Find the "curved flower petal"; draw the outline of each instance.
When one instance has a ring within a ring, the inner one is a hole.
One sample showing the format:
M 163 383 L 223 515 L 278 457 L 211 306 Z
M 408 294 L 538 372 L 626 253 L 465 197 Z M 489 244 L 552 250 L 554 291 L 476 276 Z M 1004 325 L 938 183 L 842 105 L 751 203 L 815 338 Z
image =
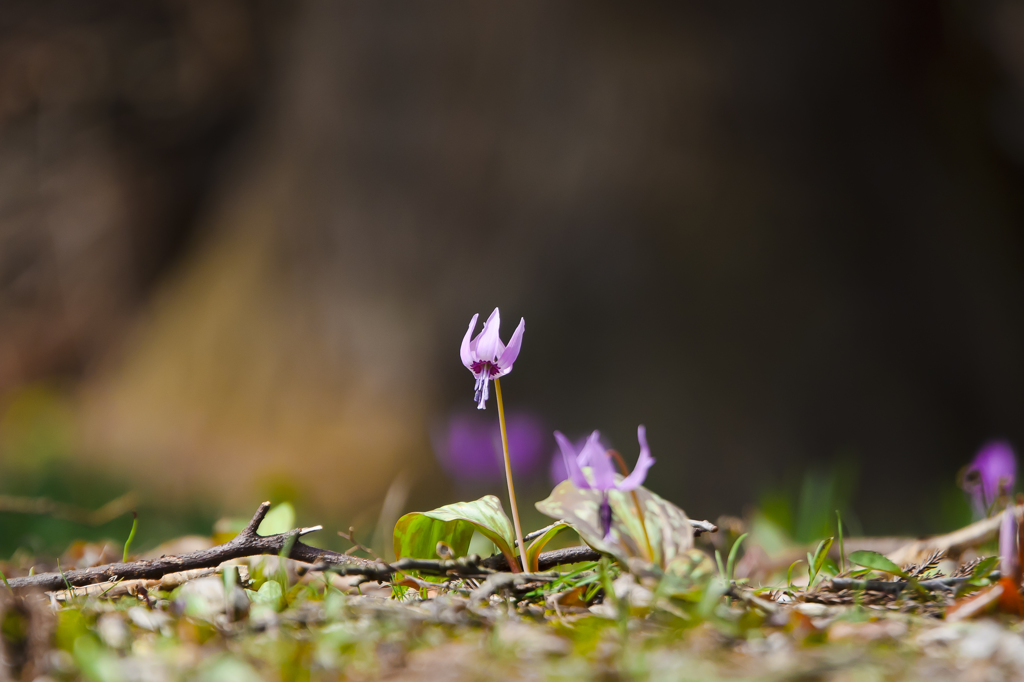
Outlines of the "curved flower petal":
M 1000 497 L 1011 495 L 1014 487 L 1016 471 L 1016 456 L 1010 444 L 1004 441 L 991 441 L 982 447 L 966 470 L 961 480 L 961 485 L 971 496 L 976 513 L 983 516 L 987 515 Z
M 999 540 L 1000 570 L 1003 576 L 1019 579 L 1020 565 L 1018 550 L 1018 523 L 1014 508 L 1011 504 L 1003 511 L 1003 518 L 1000 527 Z
M 601 444 L 599 431 L 595 430 L 586 441 L 577 458 L 577 464 L 581 467 L 593 466 L 593 461 L 597 458 L 606 455 L 606 448 Z
M 555 431 L 554 435 L 562 454 L 566 470 L 569 478 L 576 487 L 580 489 L 589 489 L 591 486 L 577 463 L 577 457 L 571 442 L 559 431 Z
M 470 346 L 472 334 L 476 326 L 480 314 L 474 314 L 462 342 L 460 350 L 460 354 L 462 362 L 468 369 L 473 362 L 473 359 Z
M 505 373 L 511 370 L 514 362 L 517 358 L 521 348 L 522 339 L 525 328 L 525 321 L 522 317 L 517 327 L 512 336 L 507 347 L 505 347 L 497 361 L 498 367 Z
M 645 427 L 641 424 L 638 428 L 638 439 L 641 447 L 639 457 L 633 471 L 617 486 L 619 490 L 626 491 L 630 491 L 642 485 L 651 466 L 655 463 L 655 459 L 651 456 L 646 437 Z
M 476 346 L 477 359 L 486 362 L 494 362 L 500 341 L 499 337 L 500 317 L 498 308 L 496 307 L 484 325 L 483 331 L 478 339 Z
M 593 488 L 601 490 L 610 490 L 617 487 L 615 477 L 616 471 L 610 455 L 601 446 L 599 442 L 599 434 L 596 430 L 588 440 L 583 450 L 591 449 L 592 453 L 589 457 L 589 464 L 594 481 Z

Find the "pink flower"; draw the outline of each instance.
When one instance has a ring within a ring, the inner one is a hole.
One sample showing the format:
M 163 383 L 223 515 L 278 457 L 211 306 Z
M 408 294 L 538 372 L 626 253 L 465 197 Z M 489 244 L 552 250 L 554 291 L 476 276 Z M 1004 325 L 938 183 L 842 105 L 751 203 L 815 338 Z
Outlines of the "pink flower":
M 1014 452 L 1010 444 L 1004 441 L 993 441 L 982 447 L 964 473 L 961 484 L 971 496 L 976 513 L 981 516 L 987 515 L 998 499 L 1011 494 L 1015 483 L 1016 461 Z
M 511 371 L 520 351 L 525 325 L 525 321 L 521 318 L 520 322 L 506 347 L 499 338 L 500 314 L 496 307 L 485 323 L 480 334 L 471 340 L 479 315 L 475 314 L 472 319 L 462 342 L 460 353 L 463 364 L 472 372 L 476 380 L 474 399 L 478 404 L 478 409 L 484 409 L 489 395 L 489 381 L 505 375 Z
M 567 470 L 560 446 L 556 445 L 554 450 L 551 454 L 549 469 L 549 473 L 552 485 L 555 486 L 569 478 L 569 474 Z M 572 440 L 572 448 L 573 452 L 582 450 L 587 441 L 587 437 L 583 436 Z M 607 450 L 611 447 L 610 443 L 602 437 L 599 444 Z
M 561 433 L 556 431 L 554 435 L 560 447 L 568 477 L 577 488 L 596 490 L 602 492 L 602 503 L 598 515 L 606 538 L 611 531 L 612 511 L 608 499 L 608 493 L 611 489 L 626 492 L 634 490 L 644 482 L 648 471 L 655 461 L 651 454 L 646 440 L 645 427 L 641 425 L 638 429 L 638 438 L 640 445 L 640 455 L 633 471 L 620 481 L 616 481 L 615 466 L 606 448 L 600 444 L 600 434 L 597 430 L 592 433 L 578 454 L 570 441 Z M 583 467 L 590 467 L 590 479 L 583 471 Z

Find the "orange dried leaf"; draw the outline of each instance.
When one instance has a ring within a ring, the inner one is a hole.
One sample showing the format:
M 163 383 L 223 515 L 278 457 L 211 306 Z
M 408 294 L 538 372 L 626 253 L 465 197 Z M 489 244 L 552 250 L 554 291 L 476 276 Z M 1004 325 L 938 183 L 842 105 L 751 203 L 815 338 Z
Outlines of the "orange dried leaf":
M 998 600 L 999 611 L 1005 613 L 1011 614 L 1019 616 L 1024 616 L 1024 598 L 1022 598 L 1018 584 L 1010 577 L 1002 577 L 998 584 L 1003 588 Z
M 997 583 L 967 597 L 960 599 L 949 608 L 946 613 L 946 620 L 951 622 L 969 619 L 986 613 L 995 609 L 1005 589 L 1003 585 Z

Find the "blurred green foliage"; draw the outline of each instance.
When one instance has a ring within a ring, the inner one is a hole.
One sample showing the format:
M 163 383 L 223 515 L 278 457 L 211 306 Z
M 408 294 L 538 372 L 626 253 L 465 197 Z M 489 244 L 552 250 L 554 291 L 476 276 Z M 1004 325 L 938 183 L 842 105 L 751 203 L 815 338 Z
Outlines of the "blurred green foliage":
M 854 458 L 837 459 L 828 469 L 809 469 L 803 473 L 796 488 L 789 486 L 772 487 L 761 494 L 758 507 L 760 514 L 796 542 L 805 544 L 817 541 L 824 537 L 836 534 L 836 510 L 840 512 L 845 524 L 856 534 L 860 534 L 861 528 L 851 507 L 851 501 L 856 490 L 859 476 L 859 470 Z
M 930 478 L 916 484 L 930 487 L 935 504 L 914 514 L 887 514 L 885 509 L 898 509 L 898 501 L 879 501 L 876 508 L 867 509 L 871 527 L 863 528 L 860 517 L 852 505 L 860 480 L 859 457 L 845 456 L 835 460 L 826 467 L 813 467 L 797 475 L 786 476 L 785 482 L 773 485 L 761 493 L 753 521 L 758 539 L 770 552 L 789 543 L 809 544 L 837 533 L 836 512 L 841 514 L 846 536 L 858 536 L 878 534 L 906 534 L 910 535 L 946 533 L 971 523 L 973 519 L 969 500 L 952 475 L 945 478 Z M 879 517 L 885 518 L 884 526 L 879 523 Z
M 31 498 L 43 498 L 93 511 L 131 490 L 128 481 L 114 471 L 97 469 L 76 456 L 76 433 L 68 398 L 59 386 L 31 385 L 8 397 L 0 409 L 0 494 Z M 33 556 L 59 556 L 73 541 L 111 539 L 123 545 L 132 525 L 131 513 L 127 513 L 104 524 L 95 526 L 46 515 L 5 511 L 0 504 L 0 558 L 8 558 L 20 548 Z M 140 524 L 134 546 L 138 551 L 150 548 L 165 540 L 187 534 L 209 534 L 216 517 L 213 507 L 198 500 L 186 505 L 171 505 L 150 497 L 139 501 Z

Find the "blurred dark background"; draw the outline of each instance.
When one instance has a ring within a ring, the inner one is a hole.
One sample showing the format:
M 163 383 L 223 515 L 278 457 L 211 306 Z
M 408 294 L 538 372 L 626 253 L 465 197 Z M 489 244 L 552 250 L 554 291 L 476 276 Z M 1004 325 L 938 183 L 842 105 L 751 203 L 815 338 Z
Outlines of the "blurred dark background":
M 274 2 L 241 0 L 7 0 L 0 10 L 0 488 L 6 493 L 56 496 L 93 508 L 130 487 L 167 506 L 246 514 L 265 496 L 297 500 L 306 513 L 376 524 L 386 492 L 400 509 L 449 502 L 463 487 L 444 476 L 430 445 L 447 420 L 473 417 L 472 378 L 458 362 L 457 347 L 471 315 L 502 306 L 506 339 L 522 315 L 528 324 L 520 360 L 504 384 L 508 405 L 575 437 L 598 427 L 632 461 L 637 423 L 645 423 L 657 462 L 649 485 L 700 519 L 741 512 L 770 492 L 797 491 L 808 476 L 839 476 L 852 514 L 867 533 L 943 530 L 957 471 L 988 438 L 1024 444 L 1024 3 L 1020 0 L 659 3 Z M 548 470 L 523 471 L 522 488 L 543 496 Z

